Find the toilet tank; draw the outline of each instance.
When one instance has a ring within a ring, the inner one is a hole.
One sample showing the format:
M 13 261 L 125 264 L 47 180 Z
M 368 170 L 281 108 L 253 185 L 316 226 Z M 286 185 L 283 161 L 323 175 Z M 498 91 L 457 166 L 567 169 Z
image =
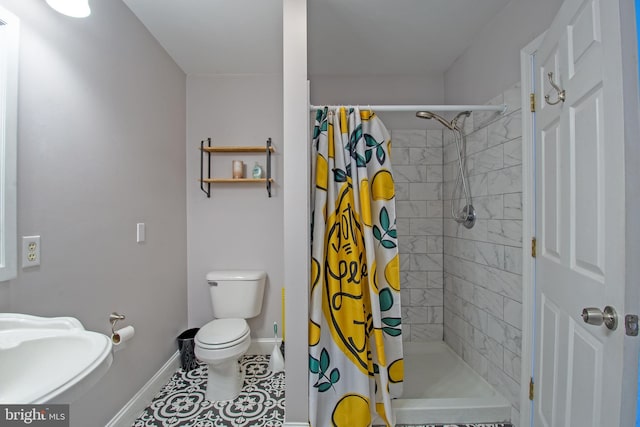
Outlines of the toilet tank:
M 257 271 L 227 270 L 225 271 L 215 271 L 209 272 L 206 276 L 210 291 L 214 318 L 251 318 L 260 314 L 262 306 L 266 277 L 266 273 L 262 271 Z

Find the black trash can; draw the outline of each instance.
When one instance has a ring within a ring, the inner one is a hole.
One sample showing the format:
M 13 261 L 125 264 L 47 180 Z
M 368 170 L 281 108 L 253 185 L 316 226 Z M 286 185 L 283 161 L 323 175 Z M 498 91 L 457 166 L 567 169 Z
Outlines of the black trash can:
M 192 328 L 183 332 L 177 337 L 178 347 L 180 358 L 181 366 L 184 371 L 189 371 L 198 367 L 198 363 L 195 354 L 195 346 L 194 339 L 200 328 Z

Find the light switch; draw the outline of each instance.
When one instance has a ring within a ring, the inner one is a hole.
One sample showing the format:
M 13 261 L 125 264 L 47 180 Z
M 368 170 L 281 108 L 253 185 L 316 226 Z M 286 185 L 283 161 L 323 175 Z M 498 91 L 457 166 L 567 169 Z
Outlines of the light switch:
M 140 243 L 145 242 L 146 236 L 145 223 L 137 223 L 136 226 L 136 233 L 137 243 Z

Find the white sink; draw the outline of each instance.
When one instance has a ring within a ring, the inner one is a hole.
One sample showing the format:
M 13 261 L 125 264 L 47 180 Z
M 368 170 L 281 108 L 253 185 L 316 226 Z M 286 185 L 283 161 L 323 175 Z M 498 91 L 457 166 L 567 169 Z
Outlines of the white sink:
M 68 317 L 46 318 L 14 313 L 0 313 L 0 393 L 0 404 L 13 404 L 68 403 L 83 395 L 91 387 L 107 372 L 112 363 L 111 340 L 103 334 L 87 331 L 77 319 Z

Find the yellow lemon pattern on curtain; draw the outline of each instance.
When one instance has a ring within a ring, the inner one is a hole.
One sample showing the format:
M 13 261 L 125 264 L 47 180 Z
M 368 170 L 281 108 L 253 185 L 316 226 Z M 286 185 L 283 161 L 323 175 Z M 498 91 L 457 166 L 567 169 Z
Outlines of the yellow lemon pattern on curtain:
M 312 209 L 312 253 L 310 278 L 309 359 L 309 383 L 310 419 L 312 427 L 370 426 L 376 414 L 388 425 L 396 425 L 390 399 L 402 395 L 403 363 L 398 244 L 395 211 L 395 190 L 389 150 L 391 143 L 389 134 L 374 112 L 342 108 L 332 111 L 326 108 L 317 112 L 313 136 L 314 151 Z

